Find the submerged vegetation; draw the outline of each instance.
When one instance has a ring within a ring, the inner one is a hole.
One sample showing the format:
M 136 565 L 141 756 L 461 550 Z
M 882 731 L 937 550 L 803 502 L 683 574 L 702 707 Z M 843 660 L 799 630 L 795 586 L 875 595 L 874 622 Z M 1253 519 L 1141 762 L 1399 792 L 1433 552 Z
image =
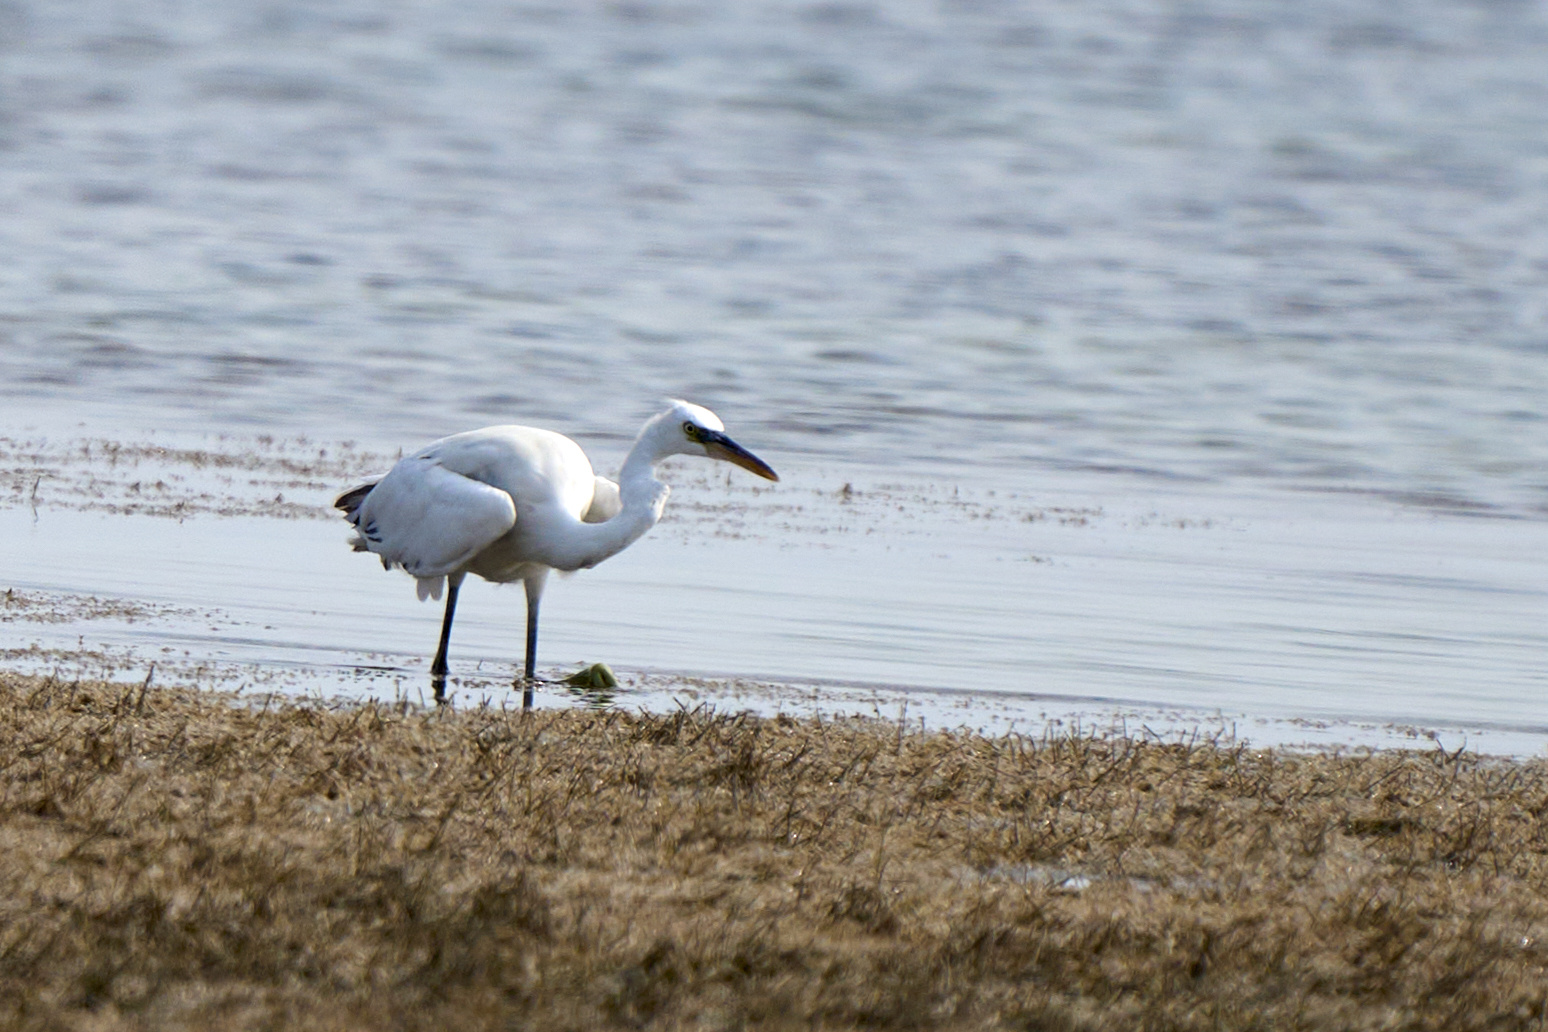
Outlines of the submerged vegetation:
M 0 694 L 0 1027 L 15 1028 L 902 1029 L 1543 1028 L 1548 1002 L 1548 765 L 1442 752 L 1299 755 L 1227 742 L 1067 735 L 1035 739 L 917 731 L 872 720 L 763 719 L 706 712 L 427 710 L 402 706 L 234 699 L 203 692 L 1 676 Z

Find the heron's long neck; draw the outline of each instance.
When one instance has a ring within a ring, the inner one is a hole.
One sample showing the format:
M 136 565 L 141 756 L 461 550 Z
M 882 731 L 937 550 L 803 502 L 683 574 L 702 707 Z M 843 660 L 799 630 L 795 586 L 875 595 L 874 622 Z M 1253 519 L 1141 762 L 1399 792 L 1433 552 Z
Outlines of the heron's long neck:
M 661 517 L 670 489 L 654 477 L 653 466 L 660 457 L 654 444 L 642 436 L 631 450 L 622 467 L 619 478 L 621 510 L 611 518 L 598 524 L 582 524 L 579 529 L 582 535 L 570 563 L 557 567 L 563 569 L 588 568 L 616 554 L 637 540 L 655 525 Z

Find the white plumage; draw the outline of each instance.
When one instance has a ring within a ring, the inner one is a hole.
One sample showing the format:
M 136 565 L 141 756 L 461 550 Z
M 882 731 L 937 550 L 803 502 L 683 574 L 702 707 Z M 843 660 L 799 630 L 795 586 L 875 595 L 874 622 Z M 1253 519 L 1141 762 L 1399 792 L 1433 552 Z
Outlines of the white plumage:
M 398 566 L 417 578 L 420 599 L 441 597 L 443 580 L 512 528 L 518 515 L 511 495 L 443 464 L 434 454 L 421 453 L 402 460 L 376 486 L 357 511 L 355 549 L 376 552 L 386 570 Z
M 494 582 L 524 581 L 528 602 L 527 705 L 535 666 L 538 603 L 549 569 L 568 571 L 592 567 L 635 541 L 658 521 L 670 490 L 653 476 L 654 464 L 674 454 L 700 455 L 731 462 L 768 479 L 779 479 L 771 468 L 725 436 L 723 423 L 709 409 L 675 400 L 668 409 L 647 421 L 624 463 L 617 484 L 596 475 L 582 449 L 573 440 L 548 430 L 522 426 L 498 426 L 446 437 L 399 461 L 385 476 L 344 493 L 335 502 L 356 529 L 353 548 L 378 554 L 385 568 L 400 567 L 416 578 L 419 598 L 440 598 L 444 584 L 448 589 L 440 646 L 431 671 L 438 699 L 443 697 L 447 647 L 459 587 L 468 572 Z

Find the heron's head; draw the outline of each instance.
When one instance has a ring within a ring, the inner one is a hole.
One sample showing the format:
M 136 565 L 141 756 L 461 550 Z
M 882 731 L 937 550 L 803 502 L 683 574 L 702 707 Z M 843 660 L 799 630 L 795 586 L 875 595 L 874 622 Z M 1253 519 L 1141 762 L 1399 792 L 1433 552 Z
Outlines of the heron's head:
M 722 421 L 708 409 L 685 401 L 673 400 L 670 407 L 653 421 L 660 427 L 659 432 L 666 436 L 670 453 L 706 456 L 710 458 L 729 462 L 771 481 L 778 481 L 778 476 L 772 468 L 727 436 Z

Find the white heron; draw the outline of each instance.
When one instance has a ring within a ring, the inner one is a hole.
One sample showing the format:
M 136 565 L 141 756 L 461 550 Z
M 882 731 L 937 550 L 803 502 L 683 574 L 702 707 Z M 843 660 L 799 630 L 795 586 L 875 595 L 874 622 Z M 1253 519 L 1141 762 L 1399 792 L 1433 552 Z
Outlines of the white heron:
M 668 408 L 646 422 L 623 464 L 617 484 L 597 475 L 582 449 L 571 439 L 553 431 L 518 425 L 496 426 L 446 437 L 398 461 L 386 475 L 341 494 L 334 503 L 356 529 L 352 547 L 377 554 L 386 570 L 398 566 L 416 578 L 419 599 L 447 597 L 439 645 L 430 671 L 437 700 L 444 698 L 448 645 L 460 585 L 469 572 L 495 583 L 524 582 L 527 604 L 524 705 L 531 706 L 535 667 L 539 604 L 549 570 L 573 571 L 594 566 L 635 542 L 660 519 L 670 489 L 654 477 L 654 465 L 673 455 L 696 455 L 727 461 L 774 482 L 779 478 L 772 468 L 725 435 L 723 422 L 707 408 L 674 399 Z

